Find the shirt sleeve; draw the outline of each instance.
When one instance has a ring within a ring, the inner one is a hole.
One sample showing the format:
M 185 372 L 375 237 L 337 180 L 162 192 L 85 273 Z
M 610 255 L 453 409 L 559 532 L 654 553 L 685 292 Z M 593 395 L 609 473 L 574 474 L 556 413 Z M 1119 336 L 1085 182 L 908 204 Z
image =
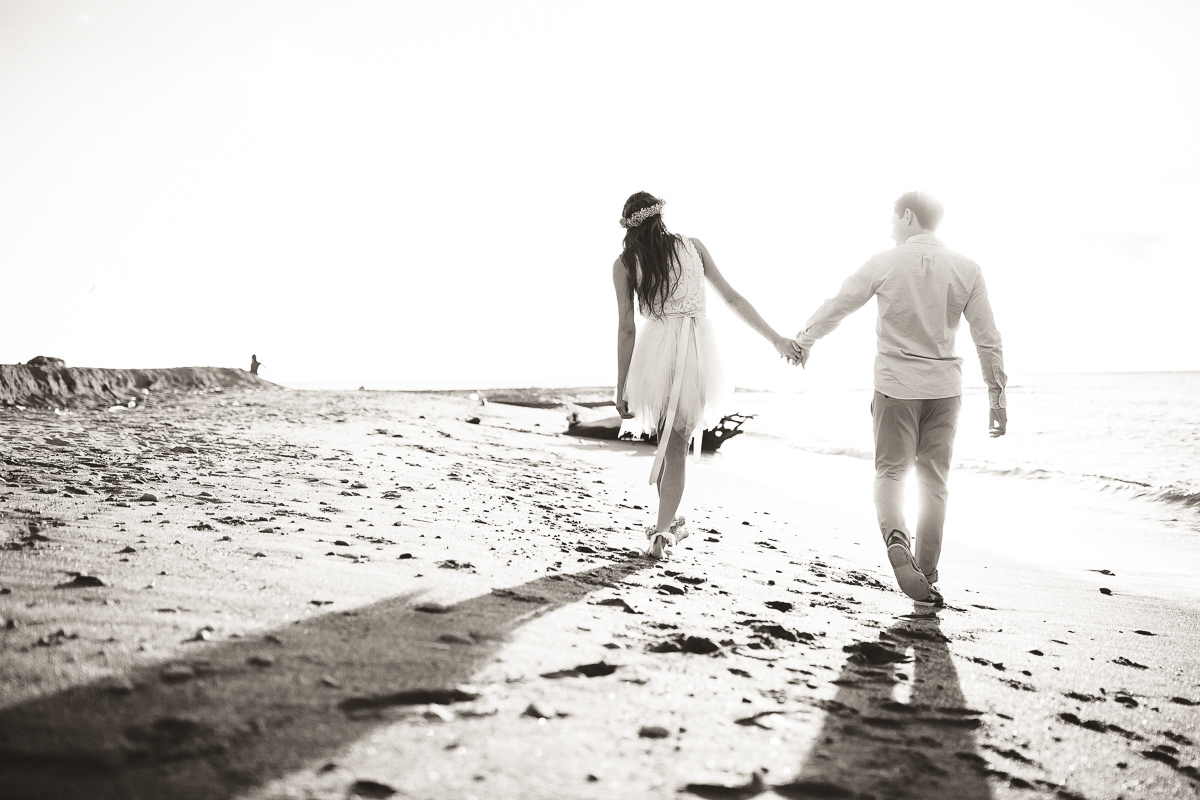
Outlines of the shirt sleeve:
M 810 349 L 815 341 L 823 337 L 834 330 L 846 316 L 862 307 L 875 293 L 878 287 L 876 261 L 872 259 L 844 281 L 838 294 L 826 300 L 810 318 L 797 338 L 800 348 Z
M 1004 369 L 1001 336 L 995 323 L 984 278 L 980 273 L 962 313 L 970 326 L 970 331 L 979 357 L 983 378 L 988 387 L 990 406 L 994 408 L 1006 408 L 1006 397 L 1005 390 L 1007 378 Z

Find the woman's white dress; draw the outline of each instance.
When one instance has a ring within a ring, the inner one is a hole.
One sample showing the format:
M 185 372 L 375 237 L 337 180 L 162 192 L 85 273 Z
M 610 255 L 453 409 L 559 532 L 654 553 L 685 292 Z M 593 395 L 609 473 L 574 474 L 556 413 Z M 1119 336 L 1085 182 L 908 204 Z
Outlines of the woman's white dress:
M 637 334 L 624 394 L 634 418 L 627 427 L 637 433 L 664 433 L 660 438 L 659 451 L 650 479 L 652 483 L 657 481 L 668 435 L 697 434 L 718 421 L 717 407 L 726 393 L 721 372 L 719 356 L 706 315 L 706 290 L 703 262 L 691 238 L 681 237 L 683 243 L 677 244 L 678 273 L 672 276 L 670 291 L 660 318 L 641 309 L 643 320 Z

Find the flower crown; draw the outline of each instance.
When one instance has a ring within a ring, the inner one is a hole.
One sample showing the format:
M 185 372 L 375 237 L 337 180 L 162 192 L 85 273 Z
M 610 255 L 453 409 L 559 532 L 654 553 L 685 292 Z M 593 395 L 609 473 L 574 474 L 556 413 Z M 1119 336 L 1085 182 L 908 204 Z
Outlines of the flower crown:
M 632 214 L 627 218 L 620 218 L 621 227 L 628 228 L 638 227 L 643 222 L 650 217 L 660 214 L 665 203 L 665 200 L 660 200 L 655 204 L 642 209 Z

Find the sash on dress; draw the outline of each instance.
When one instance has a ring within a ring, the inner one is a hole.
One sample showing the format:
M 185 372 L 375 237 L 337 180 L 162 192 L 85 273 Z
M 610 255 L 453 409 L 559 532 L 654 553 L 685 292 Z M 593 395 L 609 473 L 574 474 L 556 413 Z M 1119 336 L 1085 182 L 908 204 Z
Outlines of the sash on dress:
M 661 476 L 668 442 L 673 432 L 673 427 L 680 399 L 689 343 L 695 342 L 698 366 L 704 363 L 700 350 L 700 339 L 697 335 L 697 322 L 701 315 L 696 313 L 665 314 L 670 324 L 679 324 L 683 329 L 679 333 L 670 391 L 663 430 L 660 436 L 649 480 L 649 484 L 657 484 Z M 701 451 L 700 422 L 692 430 L 691 441 L 694 459 L 698 459 Z

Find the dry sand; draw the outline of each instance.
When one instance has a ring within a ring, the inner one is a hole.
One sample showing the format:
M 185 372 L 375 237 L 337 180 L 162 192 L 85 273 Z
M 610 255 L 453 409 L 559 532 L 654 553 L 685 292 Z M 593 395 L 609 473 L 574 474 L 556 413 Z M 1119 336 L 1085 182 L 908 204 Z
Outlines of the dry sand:
M 1200 796 L 1198 604 L 1183 595 L 1157 596 L 1113 565 L 1047 570 L 948 535 L 942 583 L 949 605 L 937 615 L 919 610 L 894 588 L 868 509 L 869 466 L 837 457 L 799 456 L 776 480 L 755 480 L 710 456 L 692 470 L 688 500 L 693 533 L 664 563 L 639 557 L 654 498 L 644 482 L 652 452 L 643 446 L 568 439 L 562 411 L 476 403 L 455 394 L 275 391 L 162 397 L 129 411 L 0 411 L 0 642 L 0 798 L 23 798 L 878 798 L 1183 798 Z

